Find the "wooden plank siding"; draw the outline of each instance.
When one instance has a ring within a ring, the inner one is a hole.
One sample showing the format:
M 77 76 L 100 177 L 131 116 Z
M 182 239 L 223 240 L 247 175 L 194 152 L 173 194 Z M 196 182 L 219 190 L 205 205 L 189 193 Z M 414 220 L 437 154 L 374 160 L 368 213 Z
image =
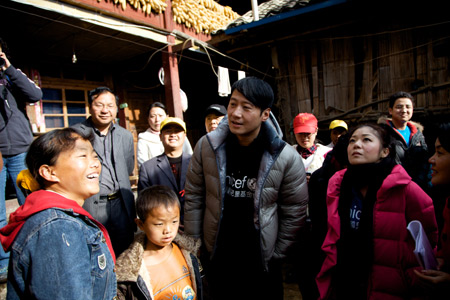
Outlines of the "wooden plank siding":
M 283 113 L 279 123 L 289 132 L 292 120 L 299 112 L 309 112 L 315 114 L 322 129 L 326 128 L 333 118 L 339 118 L 350 122 L 373 121 L 388 113 L 388 97 L 399 90 L 411 92 L 416 100 L 414 117 L 426 116 L 428 114 L 445 114 L 450 112 L 450 74 L 449 70 L 450 60 L 450 39 L 444 35 L 448 30 L 441 30 L 422 28 L 411 30 L 379 29 L 379 34 L 365 35 L 346 38 L 326 38 L 315 36 L 309 38 L 286 40 L 275 44 L 279 70 L 277 80 L 278 91 L 282 91 L 277 97 L 277 105 Z

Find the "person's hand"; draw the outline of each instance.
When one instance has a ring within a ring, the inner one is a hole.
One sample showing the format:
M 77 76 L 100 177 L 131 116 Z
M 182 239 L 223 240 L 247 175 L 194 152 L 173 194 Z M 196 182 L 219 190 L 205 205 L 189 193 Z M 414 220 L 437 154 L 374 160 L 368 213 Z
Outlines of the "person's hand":
M 450 275 L 449 273 L 437 270 L 425 270 L 417 271 L 419 270 L 414 270 L 415 273 L 420 282 L 425 286 L 429 287 L 431 289 L 440 285 L 450 286 Z
M 2 66 L 2 71 L 6 70 L 11 64 L 6 56 L 6 54 L 4 52 L 0 51 L 0 57 L 4 59 L 5 61 L 5 63 L 3 67 Z

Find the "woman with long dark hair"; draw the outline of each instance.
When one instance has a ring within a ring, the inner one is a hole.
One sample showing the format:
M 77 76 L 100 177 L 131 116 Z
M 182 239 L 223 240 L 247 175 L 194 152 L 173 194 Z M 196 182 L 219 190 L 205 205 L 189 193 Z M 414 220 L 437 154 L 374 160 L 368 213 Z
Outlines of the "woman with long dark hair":
M 413 220 L 420 220 L 431 243 L 435 247 L 437 240 L 437 227 L 432 200 L 411 178 L 403 168 L 395 163 L 395 154 L 385 127 L 373 124 L 362 124 L 355 127 L 349 134 L 349 143 L 347 150 L 349 163 L 348 168 L 337 172 L 329 181 L 327 195 L 328 217 L 328 231 L 322 247 L 326 257 L 316 280 L 321 299 L 404 299 L 419 296 L 421 292 L 417 286 L 413 269 L 420 267 L 413 252 L 415 245 L 407 230 L 408 223 Z

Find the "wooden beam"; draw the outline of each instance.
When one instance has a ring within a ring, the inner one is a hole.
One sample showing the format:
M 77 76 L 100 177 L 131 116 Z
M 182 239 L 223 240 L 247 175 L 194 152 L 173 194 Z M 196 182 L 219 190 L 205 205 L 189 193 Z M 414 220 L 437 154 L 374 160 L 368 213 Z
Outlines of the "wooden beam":
M 196 46 L 194 41 L 193 39 L 189 39 L 182 43 L 180 43 L 174 46 L 172 46 L 172 51 L 175 53 L 179 52 L 185 49 Z
M 168 46 L 167 51 L 164 51 L 162 56 L 164 72 L 164 83 L 165 91 L 166 105 L 168 112 L 170 116 L 179 118 L 183 120 L 183 112 L 181 102 L 180 85 L 179 81 L 178 62 L 176 54 L 173 51 L 172 46 Z M 174 43 L 175 38 L 169 34 L 168 39 L 169 44 Z

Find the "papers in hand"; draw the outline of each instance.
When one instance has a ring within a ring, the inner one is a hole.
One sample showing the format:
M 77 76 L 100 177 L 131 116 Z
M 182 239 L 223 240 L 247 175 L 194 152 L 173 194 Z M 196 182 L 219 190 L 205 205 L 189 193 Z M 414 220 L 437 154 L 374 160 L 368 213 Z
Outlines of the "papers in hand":
M 420 221 L 414 220 L 408 224 L 407 228 L 415 241 L 416 245 L 414 252 L 417 258 L 419 263 L 423 269 L 430 269 L 437 270 L 437 261 L 434 255 L 434 252 Z

